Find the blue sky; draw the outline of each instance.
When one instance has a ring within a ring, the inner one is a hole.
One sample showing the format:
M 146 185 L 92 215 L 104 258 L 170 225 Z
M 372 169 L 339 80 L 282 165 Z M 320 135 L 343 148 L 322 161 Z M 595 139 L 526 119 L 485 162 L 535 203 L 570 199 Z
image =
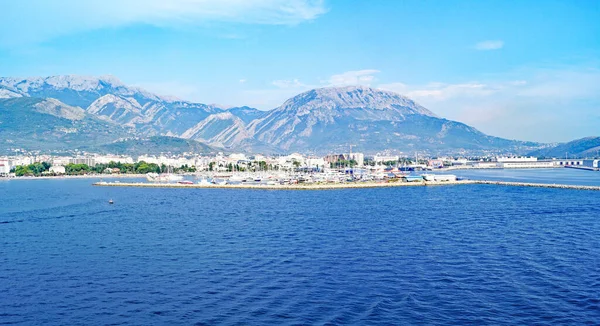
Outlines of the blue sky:
M 127 84 L 137 85 L 163 95 L 174 95 L 187 100 L 225 105 L 247 105 L 263 109 L 274 108 L 293 95 L 315 87 L 359 84 L 396 91 L 412 98 L 441 116 L 470 124 L 491 135 L 528 140 L 554 142 L 600 134 L 600 1 L 449 1 L 257 0 L 55 0 L 24 0 L 0 3 L 0 75 L 20 77 L 66 74 L 98 75 L 113 74 Z

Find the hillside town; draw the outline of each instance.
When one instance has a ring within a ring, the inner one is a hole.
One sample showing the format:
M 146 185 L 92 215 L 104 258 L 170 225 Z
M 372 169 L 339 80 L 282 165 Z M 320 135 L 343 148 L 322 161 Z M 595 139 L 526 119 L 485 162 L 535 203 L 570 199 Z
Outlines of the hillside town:
M 135 174 L 158 173 L 240 172 L 280 171 L 285 172 L 320 172 L 332 169 L 343 171 L 350 169 L 362 169 L 379 172 L 467 169 L 532 168 L 546 168 L 569 167 L 597 170 L 599 166 L 599 159 L 561 159 L 539 160 L 535 157 L 421 157 L 417 154 L 411 157 L 398 155 L 380 154 L 366 157 L 363 153 L 352 153 L 332 154 L 321 157 L 305 155 L 299 153 L 272 156 L 237 153 L 228 154 L 220 153 L 210 156 L 189 153 L 185 155 L 160 155 L 156 156 L 144 155 L 139 156 L 90 154 L 70 156 L 32 155 L 5 156 L 0 158 L 0 177 L 87 175 Z

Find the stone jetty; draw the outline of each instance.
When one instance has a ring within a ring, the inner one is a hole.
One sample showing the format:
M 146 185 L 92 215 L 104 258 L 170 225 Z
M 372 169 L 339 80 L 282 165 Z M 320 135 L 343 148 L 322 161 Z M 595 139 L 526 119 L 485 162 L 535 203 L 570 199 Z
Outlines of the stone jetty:
M 559 184 L 530 183 L 520 182 L 512 182 L 494 181 L 490 181 L 481 180 L 477 181 L 474 181 L 474 183 L 479 184 L 484 184 L 504 186 L 530 187 L 547 188 L 571 189 L 576 190 L 589 190 L 600 191 L 600 186 L 571 185 Z
M 550 188 L 581 190 L 591 190 L 600 191 L 600 186 L 567 185 L 559 184 L 528 183 L 522 182 L 511 182 L 478 180 L 457 180 L 459 181 L 436 182 L 422 181 L 424 182 L 391 182 L 337 183 L 316 183 L 308 184 L 302 183 L 298 184 L 272 185 L 244 184 L 229 185 L 203 184 L 156 183 L 152 183 L 108 182 L 98 182 L 93 184 L 94 186 L 117 187 L 163 188 L 174 188 L 193 189 L 197 188 L 204 189 L 214 188 L 223 189 L 252 189 L 275 190 L 316 190 L 339 189 L 370 188 L 401 187 L 428 186 L 459 185 L 478 184 L 504 186 L 529 187 Z

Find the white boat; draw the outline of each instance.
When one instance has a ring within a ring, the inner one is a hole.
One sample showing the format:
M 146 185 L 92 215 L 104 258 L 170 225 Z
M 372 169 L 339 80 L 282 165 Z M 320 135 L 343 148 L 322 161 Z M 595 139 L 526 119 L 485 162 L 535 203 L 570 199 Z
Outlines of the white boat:
M 147 180 L 153 182 L 172 182 L 179 181 L 183 180 L 183 176 L 169 173 L 158 174 L 156 173 L 148 173 L 147 175 L 146 173 Z
M 197 183 L 200 185 L 211 185 L 212 183 L 207 179 L 202 179 Z
M 453 182 L 457 180 L 457 179 L 456 175 L 451 175 L 431 174 L 423 174 L 422 176 L 426 181 L 445 182 Z

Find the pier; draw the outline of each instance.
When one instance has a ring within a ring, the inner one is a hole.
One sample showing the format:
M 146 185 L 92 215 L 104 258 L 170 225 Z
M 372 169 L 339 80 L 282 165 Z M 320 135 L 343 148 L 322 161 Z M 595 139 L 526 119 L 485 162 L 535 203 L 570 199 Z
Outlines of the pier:
M 565 168 L 577 169 L 578 170 L 596 171 L 600 171 L 600 168 L 585 166 L 565 166 Z
M 435 182 L 424 181 L 422 182 L 385 182 L 343 183 L 331 183 L 307 184 L 303 183 L 295 184 L 271 185 L 244 184 L 228 185 L 206 184 L 189 184 L 167 183 L 147 183 L 101 182 L 94 183 L 93 186 L 116 187 L 160 188 L 199 189 L 209 189 L 213 188 L 224 189 L 252 189 L 275 190 L 316 190 L 339 189 L 374 188 L 404 187 L 427 186 L 462 185 L 477 184 L 503 186 L 524 187 L 550 188 L 580 190 L 600 191 L 600 186 L 569 185 L 561 184 L 528 183 L 524 182 L 512 182 L 481 180 L 457 180 L 459 181 Z

